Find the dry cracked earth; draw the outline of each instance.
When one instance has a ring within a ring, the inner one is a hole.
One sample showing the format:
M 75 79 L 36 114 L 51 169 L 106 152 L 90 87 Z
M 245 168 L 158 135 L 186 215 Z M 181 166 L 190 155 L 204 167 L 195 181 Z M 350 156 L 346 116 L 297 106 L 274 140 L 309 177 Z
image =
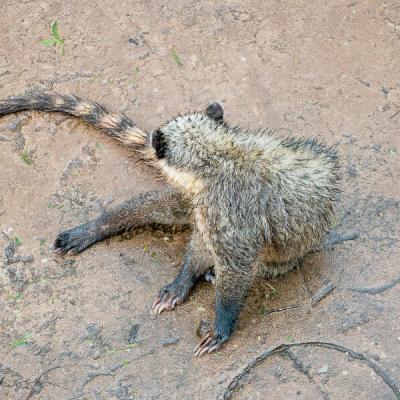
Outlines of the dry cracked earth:
M 199 322 L 213 318 L 214 286 L 201 282 L 186 304 L 157 318 L 150 312 L 156 293 L 177 274 L 188 232 L 140 231 L 97 244 L 77 257 L 55 257 L 50 247 L 58 232 L 87 221 L 137 193 L 163 186 L 150 169 L 136 164 L 134 156 L 96 130 L 69 116 L 26 112 L 0 119 L 0 399 L 291 399 L 368 399 L 389 400 L 400 398 L 400 283 L 399 252 L 400 200 L 399 178 L 400 166 L 400 5 L 398 1 L 327 0 L 163 1 L 21 1 L 9 0 L 0 3 L 0 98 L 39 89 L 78 94 L 127 114 L 142 127 L 150 130 L 180 112 L 203 108 L 212 98 L 224 101 L 227 121 L 250 128 L 271 127 L 280 135 L 315 136 L 338 148 L 343 166 L 343 185 L 336 230 L 342 234 L 357 233 L 358 238 L 306 258 L 301 269 L 275 282 L 259 281 L 249 297 L 232 340 L 218 353 L 194 359 Z M 40 41 L 50 38 L 50 24 L 57 19 L 61 38 L 66 41 L 63 55 L 60 46 L 46 47 Z M 318 347 L 316 342 L 332 343 L 330 348 Z M 267 350 L 286 343 L 270 354 Z M 314 342 L 308 346 L 295 346 L 303 342 Z

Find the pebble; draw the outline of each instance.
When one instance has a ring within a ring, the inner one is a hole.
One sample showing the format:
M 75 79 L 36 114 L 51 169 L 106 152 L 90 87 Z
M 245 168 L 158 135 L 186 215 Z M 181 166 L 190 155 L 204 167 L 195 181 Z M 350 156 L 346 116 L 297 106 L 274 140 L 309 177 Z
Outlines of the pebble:
M 324 374 L 328 372 L 328 367 L 329 366 L 325 365 L 323 366 L 317 370 L 317 373 L 320 374 Z
M 161 342 L 161 343 L 163 346 L 167 346 L 175 344 L 180 340 L 180 338 L 171 336 L 166 336 L 168 337 L 163 338 Z
M 139 326 L 138 324 L 134 324 L 130 329 L 128 333 L 127 339 L 129 344 L 133 344 L 136 340 L 137 336 L 138 336 Z

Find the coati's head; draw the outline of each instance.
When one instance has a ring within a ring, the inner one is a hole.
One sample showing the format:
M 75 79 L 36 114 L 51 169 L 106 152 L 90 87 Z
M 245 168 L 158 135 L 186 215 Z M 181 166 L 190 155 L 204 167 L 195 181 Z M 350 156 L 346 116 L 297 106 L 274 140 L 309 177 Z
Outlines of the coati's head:
M 224 126 L 223 120 L 224 112 L 223 105 L 216 101 L 209 104 L 205 111 L 192 113 L 185 115 L 176 117 L 158 129 L 152 132 L 150 142 L 155 151 L 158 160 L 163 160 L 163 164 L 173 167 L 183 168 L 186 169 L 185 166 L 192 165 L 194 158 L 201 158 L 204 146 L 211 139 L 213 139 L 218 130 Z

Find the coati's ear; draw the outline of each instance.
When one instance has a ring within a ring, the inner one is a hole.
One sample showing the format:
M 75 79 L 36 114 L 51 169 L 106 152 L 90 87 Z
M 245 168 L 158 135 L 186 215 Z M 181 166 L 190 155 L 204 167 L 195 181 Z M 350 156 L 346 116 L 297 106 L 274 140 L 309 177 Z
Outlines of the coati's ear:
M 157 158 L 160 159 L 164 158 L 167 147 L 167 144 L 165 140 L 163 132 L 161 130 L 157 129 L 158 130 L 153 131 L 151 135 L 151 144 L 154 149 L 155 149 Z
M 206 110 L 206 115 L 210 118 L 218 122 L 222 121 L 224 116 L 224 108 L 221 102 L 217 101 L 212 101 L 208 106 Z

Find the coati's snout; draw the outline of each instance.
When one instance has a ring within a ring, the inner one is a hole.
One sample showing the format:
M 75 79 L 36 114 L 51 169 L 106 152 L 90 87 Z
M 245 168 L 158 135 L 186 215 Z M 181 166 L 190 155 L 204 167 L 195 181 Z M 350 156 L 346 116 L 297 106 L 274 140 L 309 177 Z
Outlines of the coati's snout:
M 151 144 L 154 149 L 155 149 L 156 155 L 158 159 L 164 159 L 167 148 L 167 144 L 165 140 L 164 133 L 159 129 L 154 131 L 153 130 L 151 137 Z

